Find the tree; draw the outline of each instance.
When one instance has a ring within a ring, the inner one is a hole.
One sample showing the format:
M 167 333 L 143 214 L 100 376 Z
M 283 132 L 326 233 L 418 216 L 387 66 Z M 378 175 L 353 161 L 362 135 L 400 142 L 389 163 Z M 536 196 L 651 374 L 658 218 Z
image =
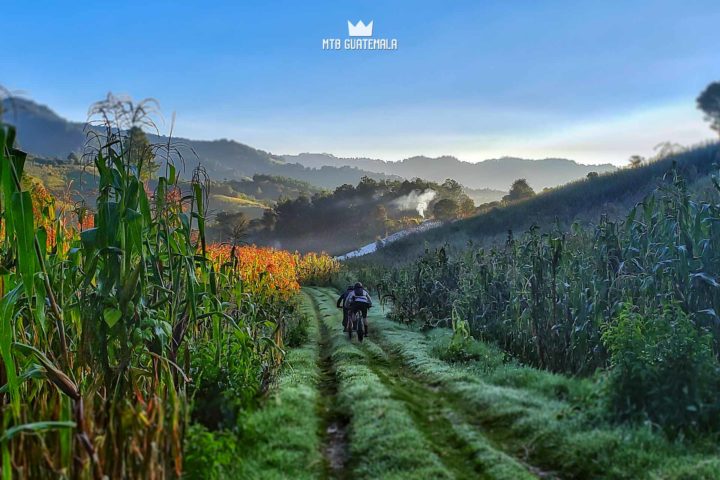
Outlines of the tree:
M 375 208 L 373 214 L 374 220 L 376 224 L 376 229 L 382 232 L 383 235 L 387 235 L 386 227 L 388 219 L 387 209 L 384 205 L 378 204 Z
M 633 168 L 639 167 L 645 160 L 645 158 L 639 155 L 632 155 L 629 159 L 630 167 Z
M 494 201 L 490 202 L 484 203 L 478 206 L 476 210 L 479 212 L 486 212 L 499 207 L 502 205 L 500 201 Z
M 378 182 L 375 180 L 367 176 L 363 176 L 358 184 L 356 190 L 359 194 L 367 196 L 372 196 L 378 188 Z
M 459 204 L 459 214 L 462 216 L 469 216 L 475 213 L 476 209 L 475 205 L 472 199 L 465 195 L 464 195 Z
M 433 215 L 436 219 L 445 221 L 450 219 L 457 218 L 459 211 L 459 207 L 458 203 L 454 200 L 447 198 L 440 200 L 436 202 L 432 208 Z
M 448 194 L 455 197 L 459 197 L 463 192 L 463 187 L 456 180 L 448 178 L 443 182 L 442 187 L 447 190 Z
M 67 162 L 73 164 L 73 165 L 77 165 L 81 164 L 81 159 L 77 153 L 75 152 L 71 152 L 67 157 Z
M 274 228 L 277 220 L 277 213 L 272 209 L 266 209 L 263 213 L 261 223 L 266 230 L 271 232 Z
M 720 82 L 713 82 L 707 86 L 705 90 L 697 97 L 697 108 L 701 110 L 705 115 L 705 119 L 710 122 L 710 128 L 720 134 Z
M 229 240 L 234 244 L 238 244 L 242 242 L 246 236 L 248 227 L 248 220 L 246 214 L 243 212 L 237 212 L 233 213 L 229 212 L 219 212 L 216 216 L 216 221 L 219 227 L 223 240 Z
M 526 179 L 517 179 L 512 185 L 508 194 L 503 197 L 503 200 L 507 202 L 521 200 L 533 197 L 535 194 L 534 190 L 529 186 Z
M 126 145 L 130 165 L 134 166 L 138 169 L 141 180 L 146 181 L 153 177 L 159 167 L 155 159 L 155 155 L 152 147 L 144 131 L 140 127 L 134 126 L 128 130 Z
M 586 176 L 588 180 L 592 180 L 598 178 L 599 176 L 598 172 L 592 171 L 591 171 Z

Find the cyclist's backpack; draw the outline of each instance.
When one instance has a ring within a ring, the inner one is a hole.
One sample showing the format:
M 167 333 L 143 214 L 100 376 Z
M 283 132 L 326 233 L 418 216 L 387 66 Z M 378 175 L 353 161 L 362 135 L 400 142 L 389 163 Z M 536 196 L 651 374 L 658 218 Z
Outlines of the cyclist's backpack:
M 356 287 L 354 290 L 354 293 L 355 297 L 364 297 L 365 295 L 365 293 L 364 288 L 360 287 Z

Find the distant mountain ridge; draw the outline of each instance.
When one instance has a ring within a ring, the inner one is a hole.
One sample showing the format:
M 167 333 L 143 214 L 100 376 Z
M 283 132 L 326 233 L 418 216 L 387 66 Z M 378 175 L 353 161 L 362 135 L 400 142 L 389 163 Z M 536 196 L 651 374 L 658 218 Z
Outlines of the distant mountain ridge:
M 417 156 L 398 161 L 389 161 L 367 158 L 343 158 L 324 153 L 302 153 L 298 155 L 283 155 L 286 161 L 299 163 L 308 167 L 349 165 L 369 171 L 408 178 L 417 177 L 441 183 L 446 178 L 454 178 L 468 188 L 477 189 L 507 190 L 513 181 L 519 178 L 526 178 L 534 189 L 541 190 L 547 187 L 554 187 L 584 177 L 590 172 L 605 173 L 615 171 L 616 167 L 610 164 L 594 165 L 584 165 L 568 159 L 552 158 L 537 160 L 531 160 L 513 157 L 486 160 L 475 163 L 462 161 L 452 156 L 431 157 Z
M 537 190 L 562 184 L 584 177 L 591 171 L 602 173 L 616 170 L 612 165 L 583 165 L 571 160 L 559 159 L 529 160 L 509 157 L 473 163 L 461 161 L 451 155 L 434 158 L 417 156 L 394 162 L 368 158 L 343 158 L 328 154 L 275 155 L 232 140 L 222 139 L 210 141 L 172 138 L 183 156 L 182 170 L 187 177 L 198 164 L 202 164 L 212 179 L 239 179 L 257 174 L 283 176 L 304 181 L 323 188 L 332 189 L 343 184 L 357 184 L 364 175 L 376 180 L 421 178 L 439 183 L 451 177 L 469 189 L 484 190 L 478 198 L 490 200 L 499 198 L 515 179 L 524 178 Z M 71 152 L 81 152 L 86 139 L 86 123 L 67 121 L 47 107 L 28 99 L 17 97 L 3 100 L 3 119 L 18 127 L 18 142 L 20 147 L 37 157 L 65 159 Z M 147 134 L 152 143 L 166 143 L 167 137 Z
M 174 137 L 173 141 L 183 158 L 181 169 L 185 176 L 190 176 L 197 164 L 202 164 L 212 179 L 218 180 L 227 179 L 237 180 L 259 174 L 282 176 L 304 181 L 323 188 L 331 189 L 343 184 L 357 184 L 364 175 L 377 180 L 401 178 L 391 175 L 367 171 L 348 166 L 313 168 L 287 162 L 284 158 L 235 141 L 224 139 L 208 141 Z M 20 148 L 37 157 L 65 159 L 72 152 L 78 153 L 82 151 L 86 138 L 86 123 L 68 121 L 57 114 L 48 107 L 27 99 L 16 97 L 2 101 L 3 120 L 17 127 L 17 139 Z M 167 143 L 167 137 L 147 134 L 152 143 Z

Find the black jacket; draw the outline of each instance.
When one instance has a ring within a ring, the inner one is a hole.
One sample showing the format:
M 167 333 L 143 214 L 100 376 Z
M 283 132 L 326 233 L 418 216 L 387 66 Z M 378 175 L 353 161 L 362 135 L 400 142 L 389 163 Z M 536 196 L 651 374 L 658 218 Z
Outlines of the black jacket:
M 337 305 L 336 303 L 337 308 L 340 308 L 344 306 L 344 301 L 347 296 L 350 292 L 351 291 L 345 291 L 345 292 L 341 294 L 337 301 Z

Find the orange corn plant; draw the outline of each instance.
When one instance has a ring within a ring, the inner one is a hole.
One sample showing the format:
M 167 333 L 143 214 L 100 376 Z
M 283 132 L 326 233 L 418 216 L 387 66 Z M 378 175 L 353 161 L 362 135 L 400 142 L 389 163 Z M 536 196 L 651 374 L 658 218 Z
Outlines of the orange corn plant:
M 229 264 L 235 268 L 244 287 L 246 292 L 261 295 L 265 295 L 275 298 L 288 299 L 299 290 L 297 263 L 297 258 L 289 252 L 266 247 L 246 246 L 233 246 L 226 244 L 213 244 L 208 249 L 208 258 L 218 266 Z
M 304 255 L 296 253 L 295 256 L 298 272 L 297 276 L 301 284 L 324 285 L 329 284 L 333 276 L 339 272 L 340 268 L 339 262 L 328 255 L 324 253 L 317 253 L 311 252 Z

